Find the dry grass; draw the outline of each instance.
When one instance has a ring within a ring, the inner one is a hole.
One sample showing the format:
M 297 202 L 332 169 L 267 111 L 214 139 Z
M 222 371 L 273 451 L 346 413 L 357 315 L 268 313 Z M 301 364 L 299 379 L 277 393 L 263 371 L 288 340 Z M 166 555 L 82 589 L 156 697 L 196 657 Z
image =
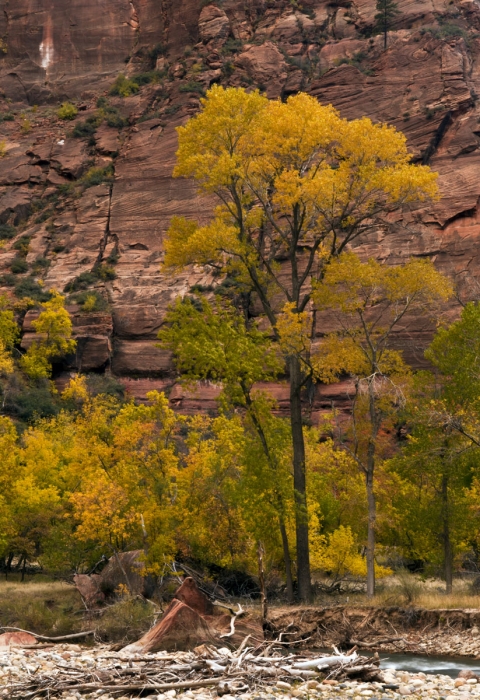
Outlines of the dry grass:
M 423 580 L 418 576 L 405 571 L 400 571 L 393 576 L 380 582 L 377 588 L 377 594 L 373 602 L 363 594 L 356 594 L 348 596 L 342 596 L 341 602 L 352 605 L 385 607 L 386 606 L 413 606 L 426 609 L 480 609 L 480 595 L 472 591 L 470 582 L 458 579 L 454 582 L 452 594 L 447 595 L 445 591 L 445 583 L 438 579 Z
M 83 607 L 80 596 L 74 587 L 63 582 L 43 580 L 23 583 L 14 580 L 0 581 L 0 620 L 2 626 L 9 626 L 22 628 L 33 632 L 52 636 L 73 633 L 82 629 L 82 613 Z
M 77 632 L 87 629 L 95 629 L 97 639 L 107 642 L 127 642 L 136 640 L 146 632 L 155 620 L 155 607 L 140 600 L 123 597 L 117 602 L 94 614 L 87 614 L 77 590 L 67 583 L 38 578 L 32 581 L 22 583 L 14 580 L 0 581 L 0 625 L 19 628 L 48 636 L 58 636 Z

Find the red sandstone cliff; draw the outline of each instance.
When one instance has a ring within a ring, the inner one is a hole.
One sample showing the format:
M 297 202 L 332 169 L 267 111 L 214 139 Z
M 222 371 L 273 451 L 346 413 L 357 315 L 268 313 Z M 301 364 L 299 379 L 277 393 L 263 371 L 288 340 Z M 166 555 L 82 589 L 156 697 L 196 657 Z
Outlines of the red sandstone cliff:
M 375 11 L 375 0 L 298 0 L 228 0 L 211 4 L 195 0 L 0 0 L 0 90 L 3 95 L 0 116 L 12 112 L 15 120 L 0 122 L 0 139 L 7 153 L 0 161 L 0 224 L 16 225 L 18 235 L 0 249 L 0 273 L 7 273 L 17 253 L 13 245 L 21 235 L 30 237 L 27 274 L 60 289 L 102 261 L 113 260 L 117 278 L 93 284 L 108 297 L 108 311 L 84 313 L 74 306 L 78 351 L 71 368 L 114 372 L 139 398 L 152 388 L 172 388 L 171 401 L 186 411 L 213 406 L 217 389 L 208 387 L 189 399 L 177 385 L 168 356 L 152 345 L 168 304 L 178 295 L 187 293 L 193 284 L 209 284 L 208 276 L 193 272 L 171 278 L 161 275 L 162 238 L 174 213 L 208 218 L 206 202 L 197 199 L 192 183 L 171 179 L 176 144 L 175 127 L 199 108 L 195 84 L 258 85 L 272 98 L 304 90 L 335 106 L 348 118 L 366 115 L 392 123 L 405 132 L 414 156 L 439 172 L 443 198 L 432 210 L 405 213 L 394 222 L 387 240 L 375 235 L 363 248 L 366 253 L 393 261 L 419 255 L 432 255 L 440 268 L 454 275 L 464 299 L 477 297 L 480 177 L 480 102 L 480 5 L 477 0 L 399 0 L 400 13 L 384 53 L 380 36 L 368 38 Z M 122 130 L 103 123 L 92 137 L 74 138 L 69 135 L 75 123 L 58 120 L 55 109 L 67 98 L 81 107 L 76 122 L 83 122 L 95 113 L 98 96 L 105 95 L 120 71 L 132 75 L 156 67 L 166 76 L 129 98 L 109 97 L 109 102 L 129 122 Z M 432 329 L 417 323 L 408 335 L 396 338 L 410 360 L 419 363 Z M 114 179 L 89 188 L 65 188 L 93 167 L 113 167 Z M 314 406 L 320 408 L 340 391 L 339 387 L 318 387 Z M 24 345 L 29 343 L 33 311 L 25 319 Z M 38 268 L 37 259 L 48 260 L 49 267 Z M 281 405 L 285 400 L 282 387 L 276 388 Z

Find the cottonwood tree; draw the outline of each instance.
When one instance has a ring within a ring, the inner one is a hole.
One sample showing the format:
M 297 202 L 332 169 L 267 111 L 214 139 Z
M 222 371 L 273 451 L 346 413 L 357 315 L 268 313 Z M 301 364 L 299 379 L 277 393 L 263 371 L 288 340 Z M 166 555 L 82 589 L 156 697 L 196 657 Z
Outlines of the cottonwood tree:
M 208 380 L 222 384 L 221 403 L 226 410 L 242 408 L 245 413 L 243 441 L 252 458 L 244 460 L 256 473 L 252 475 L 252 482 L 258 485 L 265 499 L 270 500 L 276 513 L 282 543 L 288 599 L 293 602 L 293 584 L 291 558 L 285 515 L 289 511 L 285 485 L 290 480 L 285 472 L 284 445 L 286 437 L 284 422 L 271 415 L 272 400 L 256 387 L 259 383 L 271 381 L 282 372 L 282 364 L 268 334 L 258 330 L 255 323 L 247 324 L 243 315 L 230 303 L 208 303 L 206 299 L 179 300 L 167 314 L 165 327 L 159 334 L 162 346 L 172 350 L 176 367 L 187 381 Z M 258 453 L 248 436 L 254 434 L 263 456 Z M 254 489 L 250 489 L 251 500 L 257 502 Z
M 388 463 L 388 468 L 401 478 L 400 487 L 392 500 L 399 516 L 395 526 L 395 544 L 401 547 L 408 558 L 427 562 L 438 566 L 443 572 L 447 594 L 452 594 L 455 557 L 478 545 L 478 529 L 477 520 L 479 457 L 478 450 L 467 447 L 461 435 L 441 425 L 432 425 L 428 419 L 432 401 L 441 389 L 431 374 L 422 378 L 421 386 L 417 387 L 414 404 L 405 416 L 409 430 L 407 442 L 401 453 Z
M 395 418 L 398 410 L 404 406 L 411 373 L 400 352 L 392 347 L 392 334 L 407 327 L 409 314 L 430 314 L 452 294 L 451 283 L 427 260 L 413 260 L 402 266 L 388 267 L 374 260 L 364 263 L 353 253 L 347 251 L 329 265 L 321 282 L 316 284 L 313 295 L 317 309 L 333 311 L 338 325 L 338 331 L 327 335 L 313 361 L 318 376 L 326 382 L 335 381 L 344 373 L 354 376 L 356 389 L 352 409 L 352 435 L 345 445 L 355 459 L 365 479 L 368 508 L 368 528 L 366 554 L 367 566 L 367 596 L 373 596 L 375 592 L 375 537 L 377 510 L 375 490 L 375 472 L 378 460 L 382 453 L 382 430 L 387 422 Z
M 425 482 L 429 484 L 431 493 L 429 518 L 436 518 L 436 528 L 442 547 L 443 566 L 447 592 L 452 590 L 454 553 L 460 549 L 462 526 L 468 521 L 469 501 L 474 505 L 478 491 L 478 473 L 480 434 L 480 304 L 471 302 L 464 307 L 460 319 L 449 326 L 439 328 L 425 355 L 435 368 L 435 374 L 425 381 L 415 410 L 411 413 L 412 433 L 405 458 L 419 465 L 419 472 L 425 474 Z M 476 527 L 469 526 L 472 537 Z
M 31 322 L 36 334 L 36 338 L 20 361 L 20 368 L 32 379 L 50 378 L 53 361 L 71 353 L 75 350 L 76 342 L 72 337 L 73 324 L 67 310 L 64 308 L 65 298 L 53 289 L 52 296 L 50 300 L 42 304 L 43 309 L 36 320 Z
M 194 178 L 202 194 L 218 202 L 207 225 L 177 217 L 172 220 L 165 244 L 165 267 L 176 270 L 192 264 L 207 265 L 221 272 L 234 274 L 258 301 L 270 325 L 273 337 L 279 339 L 278 320 L 287 303 L 290 319 L 310 308 L 312 281 L 321 278 L 330 260 L 340 254 L 346 246 L 383 222 L 388 213 L 410 202 L 418 202 L 437 195 L 436 175 L 426 167 L 412 164 L 404 136 L 392 127 L 364 118 L 352 121 L 343 120 L 332 106 L 322 106 L 314 98 L 301 93 L 283 102 L 270 101 L 255 91 L 214 86 L 203 101 L 201 113 L 178 129 L 179 143 L 175 176 Z M 302 404 L 302 390 L 312 375 L 294 347 L 284 357 L 289 381 L 296 527 L 297 573 L 299 598 L 306 601 L 311 595 Z

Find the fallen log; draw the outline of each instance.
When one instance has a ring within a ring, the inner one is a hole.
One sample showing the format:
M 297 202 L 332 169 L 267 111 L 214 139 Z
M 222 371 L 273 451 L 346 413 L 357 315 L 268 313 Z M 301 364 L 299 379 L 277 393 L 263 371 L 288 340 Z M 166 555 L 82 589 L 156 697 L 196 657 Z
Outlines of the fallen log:
M 48 642 L 61 642 L 70 641 L 87 637 L 95 634 L 95 630 L 90 630 L 72 634 L 55 637 L 50 637 L 38 634 L 25 630 L 19 628 L 6 626 L 2 626 L 0 629 L 7 631 L 14 631 L 28 634 L 32 636 L 41 641 Z
M 356 647 L 368 649 L 377 647 L 381 644 L 393 643 L 397 642 L 406 641 L 404 637 L 395 636 L 397 637 L 384 637 L 380 638 L 373 642 L 364 642 L 357 640 L 351 640 L 351 643 L 355 645 Z
M 177 689 L 188 689 L 202 687 L 214 686 L 218 685 L 221 681 L 216 679 L 201 681 L 188 681 L 177 683 L 166 683 L 154 685 L 146 684 L 118 685 L 110 686 L 100 683 L 90 683 L 75 685 L 69 685 L 62 688 L 55 688 L 56 692 L 74 691 L 81 692 L 93 692 L 96 690 L 115 692 L 142 692 L 148 690 L 163 691 Z M 45 688 L 39 691 L 34 691 L 23 696 L 24 700 L 45 695 L 51 696 L 53 688 Z

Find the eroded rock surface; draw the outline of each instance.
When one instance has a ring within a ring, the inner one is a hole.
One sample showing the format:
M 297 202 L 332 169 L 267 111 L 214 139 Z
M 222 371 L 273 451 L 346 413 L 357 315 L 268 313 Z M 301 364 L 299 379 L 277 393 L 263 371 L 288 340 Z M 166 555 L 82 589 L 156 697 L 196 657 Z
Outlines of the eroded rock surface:
M 175 128 L 199 110 L 199 94 L 213 83 L 264 89 L 270 98 L 284 97 L 303 89 L 325 103 L 333 103 L 346 118 L 365 116 L 389 122 L 405 132 L 414 158 L 438 171 L 442 199 L 432 207 L 402 212 L 391 223 L 390 232 L 373 234 L 358 250 L 393 263 L 415 256 L 432 256 L 439 268 L 453 276 L 463 300 L 478 297 L 480 215 L 479 211 L 480 63 L 480 10 L 477 3 L 456 1 L 449 5 L 433 0 L 417 3 L 403 0 L 385 52 L 382 36 L 370 36 L 375 9 L 375 0 L 358 0 L 337 5 L 317 0 L 306 0 L 296 7 L 286 0 L 225 0 L 220 7 L 191 0 L 160 3 L 149 0 L 106 0 L 102 3 L 78 0 L 66 4 L 61 0 L 4 0 L 0 17 L 0 90 L 5 98 L 0 108 L 0 129 L 5 155 L 0 161 L 0 223 L 16 227 L 16 234 L 0 251 L 0 270 L 6 293 L 13 293 L 21 279 L 31 277 L 49 288 L 72 289 L 81 275 L 101 267 L 115 270 L 83 286 L 104 296 L 109 305 L 105 311 L 92 313 L 70 299 L 78 345 L 76 356 L 67 360 L 65 371 L 113 371 L 141 401 L 150 389 L 170 389 L 173 406 L 190 413 L 214 407 L 218 387 L 202 384 L 196 393 L 177 387 L 169 355 L 153 345 L 169 304 L 196 285 L 210 286 L 211 276 L 196 269 L 171 277 L 160 271 L 164 235 L 174 214 L 208 220 L 211 203 L 197 196 L 193 183 L 172 178 L 177 140 Z M 423 363 L 423 350 L 432 334 L 433 324 L 418 321 L 397 336 L 397 344 L 417 367 Z M 158 67 L 158 77 L 130 97 L 108 96 L 108 89 L 121 72 L 132 78 Z M 348 386 L 317 387 L 312 400 L 313 415 L 347 400 Z M 21 235 L 29 237 L 28 273 L 13 275 L 8 271 L 16 255 L 13 245 Z M 75 102 L 80 111 L 72 123 L 59 120 L 55 111 L 66 98 Z M 270 387 L 285 411 L 289 403 L 282 386 Z M 23 344 L 31 342 L 31 316 L 27 314 Z M 330 328 L 331 320 L 319 317 L 318 335 Z M 104 110 L 92 134 L 81 130 L 98 117 L 99 110 Z M 92 168 L 105 173 L 105 177 L 92 177 Z M 447 314 L 454 318 L 459 309 L 452 305 Z

